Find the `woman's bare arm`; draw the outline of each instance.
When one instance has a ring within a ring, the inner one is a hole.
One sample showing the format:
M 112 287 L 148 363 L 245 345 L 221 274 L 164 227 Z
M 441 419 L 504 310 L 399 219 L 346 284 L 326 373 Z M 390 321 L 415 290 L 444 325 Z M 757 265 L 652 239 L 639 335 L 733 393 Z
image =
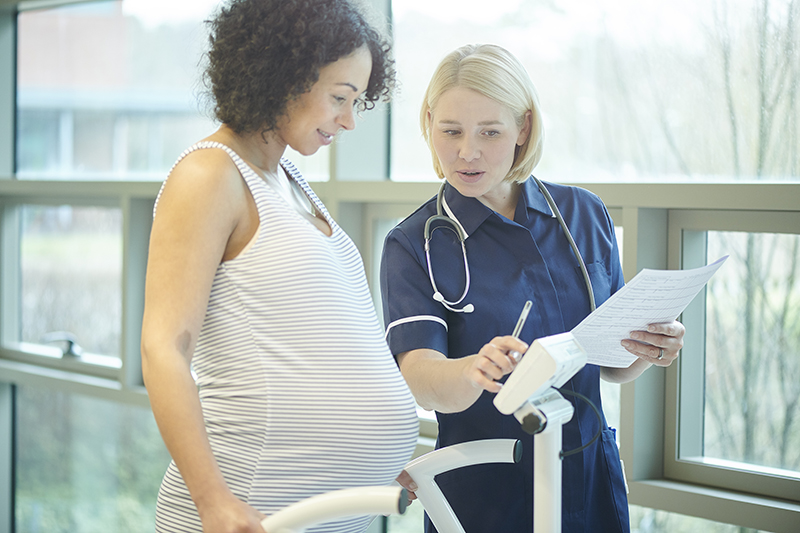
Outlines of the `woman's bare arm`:
M 227 155 L 214 149 L 191 153 L 174 169 L 160 197 L 150 239 L 142 333 L 142 367 L 152 409 L 164 441 L 182 476 L 203 520 L 206 530 L 233 531 L 260 531 L 257 512 L 235 498 L 228 488 L 212 453 L 205 427 L 196 386 L 190 372 L 191 359 L 205 315 L 213 278 L 220 263 L 231 250 L 231 243 L 246 238 L 248 221 L 242 218 L 249 208 L 246 186 Z
M 429 349 L 419 349 L 400 354 L 397 358 L 400 369 L 419 405 L 424 408 L 444 413 L 460 412 L 471 406 L 485 390 L 495 393 L 499 392 L 502 386 L 496 381 L 513 370 L 516 365 L 515 360 L 507 354 L 512 351 L 523 353 L 527 350 L 527 344 L 511 336 L 495 337 L 476 354 L 458 359 L 448 359 L 440 352 Z

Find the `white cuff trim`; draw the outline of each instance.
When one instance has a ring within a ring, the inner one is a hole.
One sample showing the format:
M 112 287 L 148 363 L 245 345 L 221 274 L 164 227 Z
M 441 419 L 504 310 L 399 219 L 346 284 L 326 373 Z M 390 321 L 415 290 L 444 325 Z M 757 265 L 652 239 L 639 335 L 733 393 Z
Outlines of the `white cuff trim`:
M 430 321 L 439 323 L 444 326 L 445 330 L 447 330 L 448 326 L 445 320 L 439 317 L 432 315 L 419 315 L 415 316 L 412 316 L 399 319 L 392 322 L 387 327 L 385 335 L 385 339 L 388 339 L 388 334 L 391 329 L 396 326 L 408 323 L 420 321 Z

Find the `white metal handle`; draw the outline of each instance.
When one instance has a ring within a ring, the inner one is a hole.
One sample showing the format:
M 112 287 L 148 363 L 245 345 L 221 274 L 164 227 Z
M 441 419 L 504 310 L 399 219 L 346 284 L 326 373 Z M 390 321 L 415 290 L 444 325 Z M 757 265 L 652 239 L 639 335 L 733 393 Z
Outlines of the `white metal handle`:
M 405 469 L 416 483 L 418 488 L 415 493 L 439 533 L 465 533 L 458 519 L 433 478 L 441 473 L 467 466 L 486 463 L 519 463 L 522 455 L 522 443 L 517 439 L 491 439 L 462 443 L 439 449 L 419 457 L 406 465 Z
M 311 497 L 295 503 L 273 514 L 262 521 L 261 526 L 268 533 L 302 533 L 308 526 L 331 521 L 346 516 L 404 514 L 408 500 L 407 491 L 400 487 L 380 486 L 378 487 L 362 487 L 338 490 Z

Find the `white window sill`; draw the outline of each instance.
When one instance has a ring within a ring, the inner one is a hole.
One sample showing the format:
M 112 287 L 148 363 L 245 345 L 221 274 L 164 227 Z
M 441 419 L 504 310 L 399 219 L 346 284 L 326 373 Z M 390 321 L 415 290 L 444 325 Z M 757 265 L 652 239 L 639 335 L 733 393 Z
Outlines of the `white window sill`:
M 715 521 L 779 533 L 795 533 L 800 530 L 800 504 L 796 501 L 772 499 L 708 487 L 666 480 L 643 480 L 630 482 L 629 504 L 636 505 L 678 513 Z

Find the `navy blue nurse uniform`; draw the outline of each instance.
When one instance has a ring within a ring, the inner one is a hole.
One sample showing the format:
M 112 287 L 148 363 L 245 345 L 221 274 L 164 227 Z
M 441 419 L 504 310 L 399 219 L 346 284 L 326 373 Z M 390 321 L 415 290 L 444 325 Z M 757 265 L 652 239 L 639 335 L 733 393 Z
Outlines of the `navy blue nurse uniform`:
M 473 313 L 452 312 L 434 300 L 425 257 L 423 231 L 426 220 L 437 212 L 434 197 L 392 230 L 386 238 L 381 265 L 381 288 L 388 343 L 394 355 L 421 348 L 434 349 L 452 359 L 474 354 L 495 336 L 510 335 L 527 299 L 534 303 L 520 337 L 525 342 L 571 330 L 591 311 L 583 276 L 563 231 L 533 179 L 528 179 L 522 186 L 513 221 L 489 209 L 477 199 L 463 196 L 448 183 L 444 196 L 444 211 L 465 230 L 471 283 L 468 295 L 455 309 L 472 303 Z M 436 480 L 467 533 L 524 533 L 533 531 L 533 437 L 523 432 L 515 417 L 501 414 L 492 403 L 494 395 L 486 391 L 464 412 L 450 414 L 436 413 L 439 425 L 437 448 L 467 441 L 495 438 L 521 439 L 525 450 L 520 465 L 490 464 L 471 466 L 440 475 Z M 569 397 L 576 409 L 572 419 L 563 428 L 563 449 L 567 452 L 589 442 L 601 426 L 601 437 L 584 451 L 563 458 L 562 532 L 567 533 L 629 532 L 628 503 L 614 431 L 598 419 L 590 407 Z M 599 197 L 581 188 L 546 183 L 585 260 L 598 306 L 624 285 L 613 222 Z M 437 286 L 447 301 L 459 300 L 465 286 L 464 259 L 455 233 L 444 228 L 433 232 L 430 245 L 431 265 Z M 588 397 L 601 410 L 598 366 L 587 365 L 564 386 Z M 425 533 L 436 532 L 426 516 Z

